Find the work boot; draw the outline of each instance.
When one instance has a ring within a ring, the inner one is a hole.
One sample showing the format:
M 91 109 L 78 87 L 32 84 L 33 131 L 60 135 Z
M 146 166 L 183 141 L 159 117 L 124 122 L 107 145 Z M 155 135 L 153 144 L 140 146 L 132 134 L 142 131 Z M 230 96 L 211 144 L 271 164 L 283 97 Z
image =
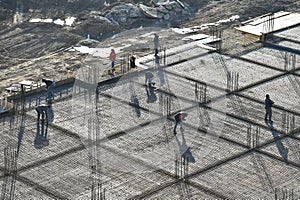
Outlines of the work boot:
M 178 134 L 177 133 L 176 130 L 173 131 L 174 135 Z

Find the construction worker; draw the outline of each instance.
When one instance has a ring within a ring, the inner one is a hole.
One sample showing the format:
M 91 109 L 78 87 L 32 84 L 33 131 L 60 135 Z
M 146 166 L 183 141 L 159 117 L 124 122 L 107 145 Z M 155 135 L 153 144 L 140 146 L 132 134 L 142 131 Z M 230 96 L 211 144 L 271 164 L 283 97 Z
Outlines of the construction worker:
M 116 54 L 114 49 L 111 49 L 111 52 L 109 57 L 111 61 L 111 67 L 113 68 L 115 66 Z
M 265 116 L 265 120 L 266 122 L 269 117 L 269 121 L 272 122 L 274 121 L 271 120 L 272 116 L 272 110 L 271 108 L 274 103 L 270 98 L 269 94 L 266 94 L 265 105 L 266 112 Z
M 188 115 L 187 113 L 180 112 L 178 113 L 174 116 L 175 120 L 174 128 L 173 131 L 175 136 L 177 134 L 176 129 L 178 124 L 180 124 L 180 128 L 182 129 L 182 120 L 183 122 Z
M 145 83 L 146 85 L 149 84 L 149 83 L 152 79 L 153 81 L 154 75 L 151 71 L 147 71 L 145 74 Z
M 131 68 L 135 68 L 136 66 L 135 61 L 136 59 L 134 55 L 132 53 L 132 56 L 130 58 L 130 66 Z
M 45 79 L 42 79 L 42 83 L 43 81 L 46 85 L 47 89 L 47 99 L 49 99 L 53 98 L 53 88 L 55 87 L 56 83 L 53 81 Z

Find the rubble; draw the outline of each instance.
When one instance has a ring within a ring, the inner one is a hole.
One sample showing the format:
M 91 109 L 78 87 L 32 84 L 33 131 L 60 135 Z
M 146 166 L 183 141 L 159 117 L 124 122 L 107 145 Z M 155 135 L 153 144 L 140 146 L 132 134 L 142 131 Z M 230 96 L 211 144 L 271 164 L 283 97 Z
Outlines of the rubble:
M 154 7 L 147 6 L 143 4 L 136 5 L 129 3 L 114 6 L 105 16 L 108 19 L 115 24 L 122 26 L 132 25 L 137 22 L 151 20 L 159 20 L 159 23 L 163 24 L 164 23 L 171 23 L 175 22 L 179 20 L 184 21 L 192 16 L 192 12 L 189 5 L 178 0 L 174 0 L 172 1 L 153 1 Z

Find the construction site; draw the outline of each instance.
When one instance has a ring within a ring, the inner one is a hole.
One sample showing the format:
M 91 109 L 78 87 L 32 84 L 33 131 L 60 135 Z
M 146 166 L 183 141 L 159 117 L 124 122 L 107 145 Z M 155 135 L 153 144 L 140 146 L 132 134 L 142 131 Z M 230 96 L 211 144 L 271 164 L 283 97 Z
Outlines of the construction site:
M 25 80 L 16 85 L 17 89 L 7 88 L 11 95 L 6 99 L 1 99 L 0 121 L 1 149 L 0 147 L 1 199 L 261 199 L 300 199 L 300 67 L 300 14 L 289 12 L 278 12 L 258 16 L 230 29 L 230 34 L 211 24 L 204 34 L 198 29 L 185 29 L 186 33 L 177 36 L 180 42 L 172 45 L 162 41 L 167 39 L 170 29 L 159 32 L 155 30 L 144 34 L 144 39 L 152 42 L 154 33 L 160 34 L 160 44 L 157 55 L 153 49 L 137 56 L 136 67 L 132 68 L 129 63 L 129 54 L 124 54 L 113 70 L 107 66 L 111 63 L 94 55 L 87 56 L 84 63 L 77 69 L 77 73 L 58 81 L 33 83 Z M 265 97 L 267 93 L 274 102 L 272 122 L 265 120 Z M 174 135 L 174 116 L 181 111 L 187 113 L 186 119 Z M 150 82 L 155 83 L 155 88 L 148 87 Z

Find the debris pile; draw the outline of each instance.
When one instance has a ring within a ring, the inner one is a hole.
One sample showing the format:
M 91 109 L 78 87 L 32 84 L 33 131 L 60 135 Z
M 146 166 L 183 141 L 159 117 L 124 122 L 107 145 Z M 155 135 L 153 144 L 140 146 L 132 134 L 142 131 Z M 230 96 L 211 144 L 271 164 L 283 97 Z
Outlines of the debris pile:
M 143 21 L 151 21 L 155 23 L 163 24 L 177 22 L 180 20 L 185 20 L 192 16 L 192 12 L 190 6 L 186 3 L 179 0 L 156 0 L 152 1 L 153 5 L 152 7 L 141 4 L 136 5 L 129 3 L 118 5 L 112 8 L 109 13 L 104 16 L 113 23 L 121 26 L 125 26 L 132 25 L 138 22 Z

